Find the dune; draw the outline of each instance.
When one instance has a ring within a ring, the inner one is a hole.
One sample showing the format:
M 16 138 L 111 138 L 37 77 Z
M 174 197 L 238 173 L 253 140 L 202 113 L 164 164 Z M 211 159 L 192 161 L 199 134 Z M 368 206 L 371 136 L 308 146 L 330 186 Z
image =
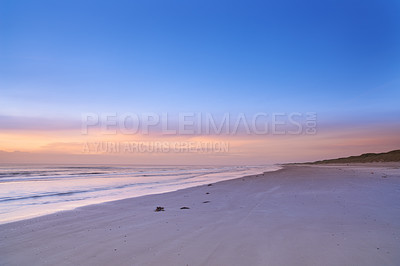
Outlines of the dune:
M 353 156 L 340 158 L 324 160 L 313 162 L 308 164 L 321 164 L 342 163 L 361 163 L 382 162 L 400 162 L 400 150 L 393 150 L 393 151 L 382 153 L 367 153 L 357 156 Z

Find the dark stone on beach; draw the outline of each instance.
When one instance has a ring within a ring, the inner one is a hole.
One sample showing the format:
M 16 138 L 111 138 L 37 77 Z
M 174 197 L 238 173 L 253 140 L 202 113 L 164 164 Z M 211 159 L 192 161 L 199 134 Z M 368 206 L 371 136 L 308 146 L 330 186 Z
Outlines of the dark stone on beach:
M 208 191 L 206 194 L 210 194 Z
M 208 186 L 212 186 L 212 184 L 208 184 Z
M 189 207 L 183 206 L 185 207 L 181 207 L 180 209 L 191 209 Z
M 164 211 L 164 207 L 158 206 L 157 208 L 156 206 L 155 212 Z
M 209 203 L 211 201 L 205 201 L 202 203 Z

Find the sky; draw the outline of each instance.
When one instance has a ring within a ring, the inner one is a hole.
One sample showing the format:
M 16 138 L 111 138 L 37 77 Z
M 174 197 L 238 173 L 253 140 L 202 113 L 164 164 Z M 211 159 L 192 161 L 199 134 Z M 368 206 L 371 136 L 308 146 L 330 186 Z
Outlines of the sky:
M 174 164 L 241 164 L 315 160 L 371 152 L 383 152 L 400 148 L 400 120 L 400 1 L 345 0 L 327 1 L 153 1 L 14 1 L 1 0 L 0 5 L 0 162 L 30 162 Z M 117 134 L 110 136 L 97 127 L 89 135 L 82 134 L 82 115 L 89 113 L 101 116 L 107 113 L 125 114 L 166 113 L 172 114 L 172 123 L 178 123 L 178 115 L 185 112 L 208 113 L 220 117 L 229 112 L 234 117 L 243 112 L 249 118 L 262 111 L 271 117 L 273 113 L 317 113 L 318 132 L 312 135 L 236 134 L 232 135 L 208 134 L 165 136 L 156 129 L 154 134 Z M 82 152 L 83 143 L 98 141 L 142 141 L 149 142 L 226 141 L 231 145 L 228 153 L 172 153 L 86 154 Z

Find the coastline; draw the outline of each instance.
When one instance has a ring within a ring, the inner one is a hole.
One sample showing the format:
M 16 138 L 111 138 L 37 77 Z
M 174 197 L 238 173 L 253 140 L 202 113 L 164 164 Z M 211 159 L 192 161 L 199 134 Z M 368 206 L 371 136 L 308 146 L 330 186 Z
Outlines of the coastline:
M 241 265 L 245 264 L 256 265 L 340 265 L 396 265 L 400 263 L 400 177 L 400 163 L 383 164 L 344 165 L 287 165 L 276 171 L 213 183 L 212 186 L 203 185 L 166 193 L 149 195 L 81 207 L 75 209 L 0 225 L 0 264 L 15 265 L 69 265 L 78 264 L 101 265 L 113 264 L 124 265 Z M 153 212 L 157 206 L 163 206 L 165 211 Z
M 22 169 L 11 167 L 4 167 L 0 173 L 2 176 L 0 204 L 0 224 L 4 224 L 33 218 L 86 206 L 148 195 L 160 194 L 221 181 L 278 170 L 282 166 L 274 165 L 252 166 L 155 166 L 151 167 L 147 166 L 108 165 L 102 166 L 84 165 L 80 166 L 72 165 L 58 165 L 54 166 L 40 165 L 27 166 L 21 165 Z M 12 175 L 20 175 L 17 179 Z M 31 182 L 33 178 L 36 182 Z

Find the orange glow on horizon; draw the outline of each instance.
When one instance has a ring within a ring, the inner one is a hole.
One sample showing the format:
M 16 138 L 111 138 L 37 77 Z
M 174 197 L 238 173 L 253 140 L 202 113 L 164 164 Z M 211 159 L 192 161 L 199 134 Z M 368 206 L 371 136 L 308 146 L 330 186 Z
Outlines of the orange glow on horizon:
M 316 160 L 356 154 L 367 152 L 379 152 L 392 150 L 398 148 L 397 144 L 400 143 L 400 137 L 390 129 L 357 130 L 349 128 L 338 130 L 321 130 L 315 135 L 138 135 L 115 134 L 111 135 L 103 134 L 100 130 L 92 131 L 88 135 L 82 134 L 80 130 L 56 131 L 30 131 L 4 132 L 0 133 L 1 142 L 0 149 L 3 153 L 0 158 L 2 162 L 7 162 L 12 153 L 16 151 L 30 153 L 21 159 L 15 158 L 11 161 L 26 160 L 31 156 L 41 154 L 41 160 L 45 163 L 48 159 L 51 154 L 58 154 L 61 162 L 68 155 L 68 161 L 80 163 L 90 157 L 90 162 L 107 163 L 130 162 L 151 163 L 155 161 L 159 163 L 167 163 L 198 164 L 251 163 L 286 162 Z M 222 153 L 186 153 L 176 154 L 159 152 L 149 153 L 84 153 L 84 143 L 94 143 L 96 142 L 161 142 L 165 143 L 184 142 L 192 142 L 196 143 L 205 142 L 223 142 L 229 144 L 229 151 Z M 383 134 L 386 138 L 380 138 Z

